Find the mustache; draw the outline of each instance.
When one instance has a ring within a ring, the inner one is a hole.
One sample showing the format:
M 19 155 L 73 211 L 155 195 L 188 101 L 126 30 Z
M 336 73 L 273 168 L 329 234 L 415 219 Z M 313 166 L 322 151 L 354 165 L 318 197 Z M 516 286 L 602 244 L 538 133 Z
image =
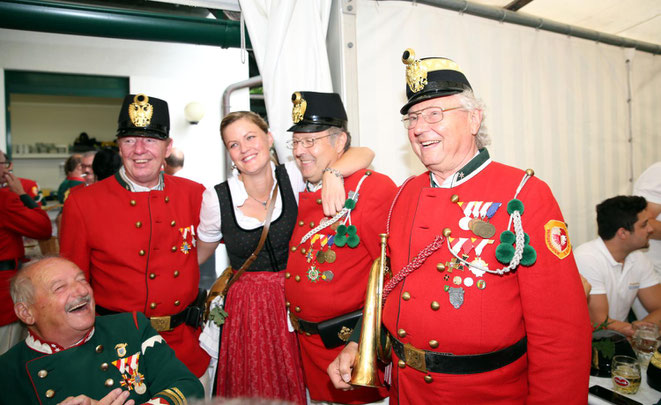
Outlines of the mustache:
M 65 309 L 68 312 L 72 311 L 72 310 L 77 308 L 88 304 L 91 300 L 91 296 L 92 295 L 88 294 L 71 302 L 66 304 Z

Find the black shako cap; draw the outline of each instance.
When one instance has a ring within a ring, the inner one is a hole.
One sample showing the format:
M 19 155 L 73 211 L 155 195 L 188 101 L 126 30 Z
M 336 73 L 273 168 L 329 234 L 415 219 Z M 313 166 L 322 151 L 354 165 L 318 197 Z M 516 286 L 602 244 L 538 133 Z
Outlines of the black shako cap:
M 144 94 L 130 95 L 125 96 L 118 118 L 118 123 L 117 138 L 130 137 L 146 137 L 164 140 L 169 138 L 170 121 L 168 105 L 166 101 L 154 97 L 150 97 Z
M 455 62 L 449 59 L 441 57 L 433 57 L 420 59 L 416 59 L 414 51 L 409 48 L 404 51 L 402 57 L 402 61 L 406 66 L 406 94 L 409 101 L 399 110 L 402 115 L 407 114 L 410 107 L 422 101 L 435 98 L 447 96 L 460 93 L 466 90 L 473 90 L 466 77 Z
M 347 115 L 340 97 L 338 93 L 325 93 L 317 92 L 301 91 L 292 93 L 292 101 L 293 105 L 292 114 L 293 125 L 287 131 L 292 132 L 308 133 L 323 131 L 331 127 L 336 127 L 347 130 Z

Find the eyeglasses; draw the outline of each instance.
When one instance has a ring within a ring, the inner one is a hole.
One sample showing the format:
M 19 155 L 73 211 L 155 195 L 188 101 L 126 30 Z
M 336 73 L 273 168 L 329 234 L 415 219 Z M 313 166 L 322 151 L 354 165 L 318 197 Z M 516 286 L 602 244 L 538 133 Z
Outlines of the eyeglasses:
M 305 148 L 310 148 L 314 145 L 316 141 L 333 135 L 334 134 L 328 134 L 326 135 L 314 138 L 295 139 L 288 140 L 286 143 L 288 148 L 290 149 L 294 149 L 300 144 Z
M 12 162 L 10 161 L 6 161 L 4 162 L 0 162 L 0 165 L 2 165 L 6 168 L 9 168 L 10 167 Z
M 425 121 L 430 124 L 438 123 L 443 120 L 444 116 L 444 112 L 453 110 L 462 109 L 464 106 L 459 106 L 445 109 L 437 106 L 433 106 L 421 110 L 416 112 L 410 113 L 402 118 L 402 121 L 406 129 L 410 129 L 414 128 L 417 124 L 419 116 L 422 116 Z

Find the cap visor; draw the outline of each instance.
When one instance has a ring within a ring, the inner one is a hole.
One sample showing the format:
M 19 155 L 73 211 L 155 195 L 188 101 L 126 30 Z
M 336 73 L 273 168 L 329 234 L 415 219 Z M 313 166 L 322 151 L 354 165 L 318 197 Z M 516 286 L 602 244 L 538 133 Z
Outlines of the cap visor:
M 320 132 L 332 127 L 330 125 L 308 124 L 296 124 L 288 129 L 288 132 L 305 133 L 309 133 Z
M 420 102 L 425 101 L 430 99 L 444 97 L 460 93 L 464 91 L 463 89 L 459 90 L 449 90 L 428 92 L 423 94 L 418 95 L 414 98 L 413 98 L 400 109 L 400 114 L 404 115 L 408 113 L 409 109 L 414 105 Z

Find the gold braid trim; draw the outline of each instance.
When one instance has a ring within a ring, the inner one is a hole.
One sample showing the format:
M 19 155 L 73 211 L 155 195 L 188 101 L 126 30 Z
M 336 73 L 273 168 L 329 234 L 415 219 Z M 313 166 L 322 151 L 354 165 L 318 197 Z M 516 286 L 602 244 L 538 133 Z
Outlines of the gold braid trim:
M 187 401 L 179 389 L 175 388 L 171 389 L 167 389 L 160 392 L 155 395 L 160 395 L 165 397 L 174 405 L 187 405 Z

